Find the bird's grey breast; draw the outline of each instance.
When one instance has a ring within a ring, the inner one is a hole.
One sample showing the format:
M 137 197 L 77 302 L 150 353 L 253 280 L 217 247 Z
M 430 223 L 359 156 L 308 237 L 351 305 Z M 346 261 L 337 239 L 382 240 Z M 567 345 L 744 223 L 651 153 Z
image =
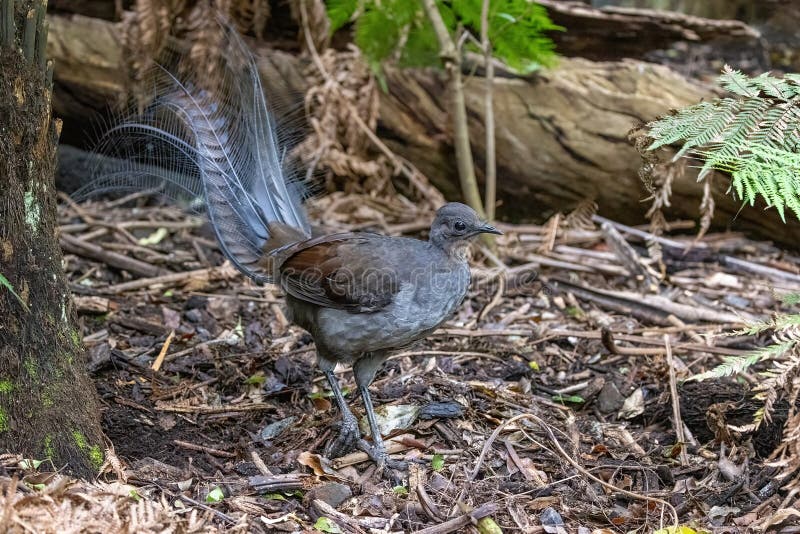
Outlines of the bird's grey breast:
M 329 309 L 319 309 L 317 326 L 324 337 L 328 349 L 347 359 L 356 359 L 363 353 L 400 348 L 426 336 L 451 316 L 462 302 L 469 287 L 470 277 L 467 263 L 446 258 L 424 256 L 418 260 L 407 263 L 404 267 L 404 275 L 398 291 L 389 305 L 373 313 L 349 313 L 343 310 Z

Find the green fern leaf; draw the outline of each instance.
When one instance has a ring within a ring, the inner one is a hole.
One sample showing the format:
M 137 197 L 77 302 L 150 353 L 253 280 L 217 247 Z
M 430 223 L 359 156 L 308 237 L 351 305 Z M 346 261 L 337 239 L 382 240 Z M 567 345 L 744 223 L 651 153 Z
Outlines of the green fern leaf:
M 697 374 L 689 378 L 689 380 L 700 381 L 711 379 L 717 379 L 736 375 L 744 372 L 754 365 L 762 361 L 774 359 L 784 354 L 794 346 L 795 342 L 788 342 L 786 343 L 776 344 L 765 347 L 745 356 L 727 356 L 723 357 L 723 363 L 716 367 L 703 373 Z
M 330 32 L 333 33 L 349 22 L 355 13 L 358 6 L 358 0 L 326 0 L 326 11 L 331 24 L 330 25 Z
M 681 144 L 674 158 L 695 157 L 702 161 L 698 179 L 704 179 L 712 170 L 720 170 L 731 174 L 731 193 L 752 206 L 759 196 L 784 219 L 788 210 L 800 219 L 800 104 L 800 75 L 777 78 L 766 74 L 751 78 L 727 67 L 720 78 L 721 84 L 739 98 L 723 98 L 690 106 L 649 123 L 648 134 L 652 140 L 648 149 L 653 150 L 666 145 Z

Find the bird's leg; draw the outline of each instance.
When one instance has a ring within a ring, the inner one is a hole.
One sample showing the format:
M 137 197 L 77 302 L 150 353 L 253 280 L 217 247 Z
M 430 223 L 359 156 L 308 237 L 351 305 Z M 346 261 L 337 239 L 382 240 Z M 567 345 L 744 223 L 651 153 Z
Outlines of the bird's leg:
M 374 379 L 375 375 L 387 357 L 387 353 L 379 352 L 366 355 L 356 361 L 353 366 L 354 376 L 364 403 L 371 432 L 373 444 L 371 445 L 362 438 L 359 442 L 359 447 L 381 468 L 388 467 L 394 469 L 407 470 L 407 463 L 389 458 L 379 428 L 368 388 Z
M 333 441 L 329 443 L 324 452 L 325 456 L 329 458 L 335 458 L 351 452 L 357 445 L 361 436 L 358 426 L 358 421 L 349 408 L 346 402 L 332 369 L 325 369 L 324 373 L 328 381 L 339 409 L 341 413 L 342 417 L 341 427 L 337 436 Z
M 367 386 L 360 386 L 359 390 L 363 400 L 370 428 L 373 444 L 371 445 L 363 439 L 360 440 L 358 445 L 377 465 L 380 470 L 386 467 L 400 470 L 404 470 L 408 469 L 407 462 L 391 459 L 387 453 L 374 410 L 369 391 Z

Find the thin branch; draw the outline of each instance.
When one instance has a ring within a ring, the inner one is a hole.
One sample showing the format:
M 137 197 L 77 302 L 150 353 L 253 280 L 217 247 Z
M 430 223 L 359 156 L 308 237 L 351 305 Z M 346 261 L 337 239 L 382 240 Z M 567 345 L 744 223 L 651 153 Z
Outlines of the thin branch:
M 485 213 L 477 185 L 470 142 L 467 115 L 463 87 L 461 70 L 460 53 L 448 30 L 436 5 L 435 0 L 422 0 L 427 15 L 431 22 L 440 46 L 440 56 L 444 62 L 451 93 L 451 119 L 453 123 L 453 140 L 461 190 L 464 199 L 480 216 L 485 218 Z
M 496 192 L 496 159 L 495 136 L 495 124 L 493 106 L 494 63 L 492 59 L 492 46 L 489 37 L 489 10 L 490 0 L 483 0 L 481 15 L 481 46 L 484 54 L 485 66 L 485 113 L 486 147 L 485 190 L 485 212 L 488 220 L 494 220 L 495 216 Z
M 688 455 L 686 451 L 686 440 L 680 408 L 680 399 L 677 387 L 676 371 L 669 336 L 667 333 L 663 337 L 666 350 L 666 361 L 668 366 L 670 387 L 670 391 L 673 414 L 673 419 L 677 440 L 680 446 L 680 457 L 681 465 L 685 467 L 689 465 Z

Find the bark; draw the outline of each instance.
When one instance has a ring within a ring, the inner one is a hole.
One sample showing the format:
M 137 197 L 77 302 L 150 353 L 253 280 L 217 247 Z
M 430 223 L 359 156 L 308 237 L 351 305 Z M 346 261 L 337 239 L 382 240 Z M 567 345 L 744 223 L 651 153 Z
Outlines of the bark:
M 649 203 L 642 202 L 648 195 L 638 175 L 642 160 L 626 138 L 629 130 L 639 122 L 650 120 L 673 109 L 715 96 L 711 88 L 688 79 L 663 66 L 632 60 L 596 62 L 578 58 L 562 58 L 556 68 L 525 79 L 498 71 L 494 86 L 494 109 L 496 126 L 498 217 L 508 219 L 544 220 L 555 211 L 567 211 L 588 197 L 598 202 L 601 214 L 627 224 L 642 224 Z M 445 74 L 435 71 L 387 71 L 389 93 L 381 99 L 379 134 L 394 151 L 415 163 L 450 199 L 460 198 L 459 178 L 455 163 Z M 124 93 L 128 83 L 118 29 L 113 23 L 78 17 L 52 17 L 50 48 L 58 61 L 67 51 L 92 46 L 85 59 L 79 53 L 65 56 L 69 69 L 56 69 L 55 106 L 75 130 L 86 130 L 86 115 L 70 104 L 78 93 L 91 92 L 108 96 L 91 101 L 96 111 L 107 106 L 109 99 Z M 774 211 L 746 208 L 726 194 L 729 181 L 723 175 L 714 180 L 714 197 L 717 207 L 713 227 L 745 231 L 794 246 L 800 241 L 800 225 L 795 220 L 784 225 Z M 465 80 L 464 91 L 472 149 L 481 186 L 485 161 L 485 85 L 478 79 Z M 304 93 L 303 62 L 294 56 L 262 47 L 255 48 L 264 80 L 282 80 L 288 95 Z M 670 217 L 697 219 L 703 187 L 691 168 L 673 183 L 672 207 L 666 212 Z M 69 138 L 71 143 L 84 144 L 84 137 Z M 67 84 L 72 91 L 58 91 Z
M 9 284 L 0 285 L 0 446 L 0 452 L 20 453 L 29 458 L 50 459 L 56 469 L 64 468 L 77 475 L 96 473 L 103 460 L 103 441 L 95 389 L 88 376 L 80 332 L 76 328 L 72 302 L 61 264 L 62 258 L 57 239 L 55 188 L 53 178 L 56 146 L 61 121 L 51 120 L 51 90 L 43 55 L 34 51 L 42 33 L 31 23 L 25 32 L 17 23 L 18 31 L 10 33 L 16 42 L 11 46 L 0 46 L 0 273 Z M 33 1 L 18 2 L 16 21 L 21 22 Z M 10 0 L 0 0 L 0 13 L 8 8 Z M 26 46 L 23 32 L 29 36 Z
M 762 69 L 768 68 L 769 61 L 765 45 L 758 31 L 738 20 L 717 20 L 673 12 L 635 8 L 615 7 L 594 8 L 580 1 L 542 0 L 537 2 L 546 7 L 553 22 L 567 29 L 563 32 L 553 32 L 549 35 L 554 41 L 560 54 L 602 61 L 626 58 L 650 59 L 655 52 L 671 48 L 681 41 L 687 47 L 686 56 L 702 53 L 719 61 L 739 65 L 745 60 Z

